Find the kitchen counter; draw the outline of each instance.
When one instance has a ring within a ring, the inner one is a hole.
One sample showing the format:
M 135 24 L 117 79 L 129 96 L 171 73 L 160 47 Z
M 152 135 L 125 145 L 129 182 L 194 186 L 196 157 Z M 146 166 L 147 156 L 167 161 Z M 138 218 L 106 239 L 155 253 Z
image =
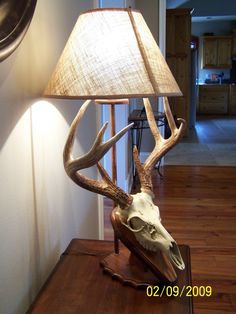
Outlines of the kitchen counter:
M 221 83 L 223 84 L 215 83 L 199 83 L 196 85 L 203 86 L 227 86 L 232 84 L 229 83 Z

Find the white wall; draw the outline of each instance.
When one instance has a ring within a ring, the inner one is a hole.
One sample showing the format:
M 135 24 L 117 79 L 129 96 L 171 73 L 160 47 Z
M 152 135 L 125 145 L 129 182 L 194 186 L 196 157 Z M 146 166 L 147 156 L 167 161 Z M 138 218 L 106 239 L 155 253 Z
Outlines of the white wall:
M 16 51 L 7 59 L 0 64 L 0 164 L 1 168 L 0 183 L 0 236 L 1 240 L 0 251 L 0 314 L 24 313 L 63 251 L 73 237 L 90 238 L 98 238 L 98 227 L 97 196 L 78 187 L 67 177 L 64 171 L 62 161 L 62 153 L 69 126 L 77 111 L 78 107 L 76 101 L 60 101 L 52 100 L 48 103 L 36 103 L 46 84 L 76 20 L 80 12 L 93 7 L 93 0 L 86 1 L 68 0 L 38 0 L 35 14 L 26 37 Z M 77 140 L 76 153 L 87 151 L 96 133 L 96 113 L 94 107 L 89 109 L 90 116 L 86 115 L 80 130 L 80 136 Z M 93 169 L 86 172 L 92 177 L 96 177 L 97 172 Z

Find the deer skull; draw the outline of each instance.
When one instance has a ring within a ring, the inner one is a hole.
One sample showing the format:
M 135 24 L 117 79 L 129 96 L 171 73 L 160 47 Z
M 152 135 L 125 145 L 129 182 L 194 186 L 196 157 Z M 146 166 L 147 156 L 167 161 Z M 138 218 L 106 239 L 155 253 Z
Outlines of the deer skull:
M 153 202 L 152 172 L 158 160 L 169 150 L 176 144 L 183 134 L 185 122 L 181 120 L 180 127 L 177 128 L 169 106 L 167 98 L 165 98 L 164 105 L 165 112 L 171 131 L 171 135 L 168 139 L 164 139 L 156 125 L 154 116 L 151 105 L 147 97 L 144 101 L 147 117 L 150 128 L 155 140 L 155 147 L 143 165 L 140 162 L 137 149 L 134 149 L 134 161 L 140 181 L 141 188 L 141 192 L 134 195 L 127 194 L 115 184 L 110 178 L 104 168 L 100 165 L 99 161 L 105 154 L 132 126 L 132 123 L 123 129 L 107 141 L 102 143 L 102 140 L 107 124 L 104 125 L 99 132 L 92 147 L 88 153 L 76 159 L 73 157 L 72 152 L 76 129 L 90 102 L 89 100 L 83 104 L 78 113 L 71 126 L 68 138 L 64 150 L 64 167 L 69 177 L 78 185 L 93 192 L 107 196 L 113 200 L 118 204 L 117 211 L 121 219 L 122 224 L 134 233 L 137 240 L 147 251 L 155 251 L 160 250 L 166 254 L 175 266 L 181 269 L 185 268 L 177 243 L 162 225 L 160 216 L 159 209 Z M 95 180 L 88 178 L 80 173 L 81 169 L 87 168 L 96 164 L 103 180 Z
M 161 223 L 159 208 L 153 203 L 151 193 L 141 192 L 133 195 L 133 201 L 130 207 L 125 210 L 118 208 L 119 215 L 121 216 L 121 221 L 127 228 L 133 232 L 138 242 L 147 250 L 157 252 L 155 251 L 160 250 L 167 254 L 167 255 L 175 266 L 182 270 L 186 267 L 185 266 L 180 253 L 177 243 L 167 231 Z

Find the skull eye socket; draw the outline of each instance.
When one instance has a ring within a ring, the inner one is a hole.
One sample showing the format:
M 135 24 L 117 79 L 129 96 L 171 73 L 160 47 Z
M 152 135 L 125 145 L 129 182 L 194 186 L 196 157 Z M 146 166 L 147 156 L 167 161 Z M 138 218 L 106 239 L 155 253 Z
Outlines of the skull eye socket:
M 149 233 L 154 240 L 156 237 L 157 231 L 154 225 L 148 224 L 138 217 L 132 217 L 129 222 L 130 227 L 135 231 L 140 231 L 144 229 Z
M 132 217 L 129 221 L 130 227 L 134 230 L 142 230 L 145 226 L 146 225 L 144 221 L 138 217 Z

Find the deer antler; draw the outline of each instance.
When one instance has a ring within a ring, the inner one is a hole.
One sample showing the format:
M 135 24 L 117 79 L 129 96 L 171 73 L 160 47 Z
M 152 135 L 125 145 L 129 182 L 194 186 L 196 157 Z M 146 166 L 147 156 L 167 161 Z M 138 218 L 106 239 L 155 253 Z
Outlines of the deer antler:
M 133 124 L 131 124 L 124 128 L 114 136 L 107 141 L 103 143 L 102 140 L 105 131 L 107 127 L 108 123 L 105 123 L 98 133 L 93 145 L 89 152 L 82 156 L 76 159 L 73 158 L 72 152 L 75 136 L 76 129 L 86 110 L 91 101 L 92 100 L 87 100 L 81 107 L 70 128 L 69 134 L 65 145 L 63 157 L 64 165 L 66 171 L 68 175 L 74 182 L 80 186 L 93 192 L 101 194 L 110 198 L 120 205 L 121 208 L 124 209 L 131 205 L 133 199 L 132 196 L 126 193 L 120 188 L 114 184 L 105 170 L 99 162 L 99 161 L 114 144 L 131 128 Z M 93 166 L 96 164 L 103 180 L 96 180 L 88 178 L 80 173 L 79 174 L 79 170 Z
M 185 126 L 185 120 L 179 119 L 180 124 L 179 128 L 177 128 L 172 114 L 169 105 L 167 97 L 164 97 L 164 109 L 171 132 L 171 136 L 167 139 L 163 138 L 157 126 L 151 105 L 148 98 L 143 99 L 147 117 L 148 122 L 155 141 L 155 146 L 152 152 L 146 160 L 143 166 L 139 160 L 137 148 L 135 146 L 133 153 L 136 167 L 140 181 L 141 187 L 141 191 L 153 192 L 152 181 L 152 176 L 151 178 L 152 171 L 156 164 L 158 160 L 164 156 L 174 145 L 176 145 L 181 138 L 184 132 Z

